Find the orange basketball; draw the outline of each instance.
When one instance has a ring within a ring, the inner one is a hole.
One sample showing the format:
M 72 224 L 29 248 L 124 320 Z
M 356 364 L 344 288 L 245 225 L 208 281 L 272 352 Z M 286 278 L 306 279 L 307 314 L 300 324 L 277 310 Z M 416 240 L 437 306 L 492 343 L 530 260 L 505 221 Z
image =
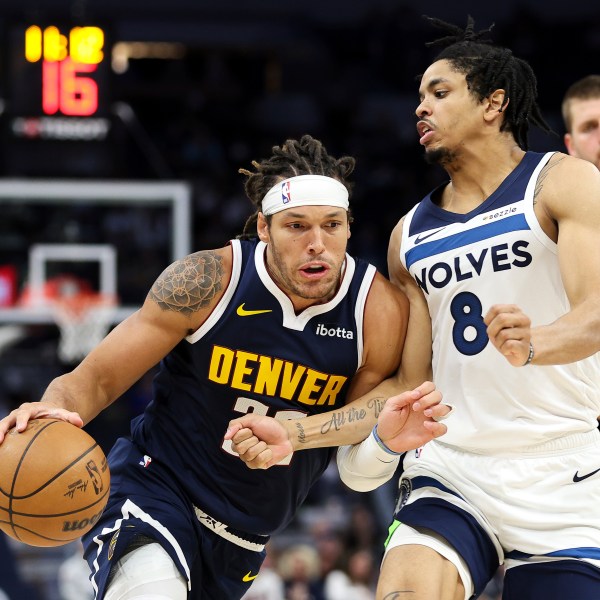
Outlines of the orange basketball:
M 104 453 L 92 437 L 80 428 L 64 421 L 49 418 L 31 420 L 24 432 L 18 434 L 15 429 L 9 431 L 0 447 L 0 529 L 15 539 L 32 546 L 60 546 L 75 540 L 88 531 L 100 517 L 107 503 L 110 485 L 110 473 Z

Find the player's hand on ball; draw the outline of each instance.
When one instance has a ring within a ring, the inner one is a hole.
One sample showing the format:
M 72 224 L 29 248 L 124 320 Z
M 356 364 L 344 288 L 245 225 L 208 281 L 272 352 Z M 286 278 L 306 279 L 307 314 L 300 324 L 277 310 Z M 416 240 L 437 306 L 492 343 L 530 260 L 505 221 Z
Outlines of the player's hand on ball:
M 225 440 L 232 440 L 232 450 L 238 453 L 240 459 L 251 469 L 267 469 L 294 452 L 287 430 L 282 422 L 270 417 L 248 414 L 236 419 L 232 420 L 225 435 Z
M 7 432 L 14 427 L 16 431 L 21 432 L 25 430 L 29 421 L 36 418 L 53 418 L 68 422 L 78 427 L 83 427 L 83 421 L 78 413 L 70 411 L 47 402 L 35 402 L 31 403 L 25 403 L 12 411 L 5 417 L 0 420 L 0 444 L 2 443 Z
M 377 431 L 379 437 L 389 449 L 401 453 L 421 446 L 435 438 L 442 436 L 447 432 L 447 426 L 440 421 L 448 416 L 453 409 L 450 405 L 442 404 L 442 395 L 432 382 L 425 382 L 417 388 L 389 398 L 378 418 Z

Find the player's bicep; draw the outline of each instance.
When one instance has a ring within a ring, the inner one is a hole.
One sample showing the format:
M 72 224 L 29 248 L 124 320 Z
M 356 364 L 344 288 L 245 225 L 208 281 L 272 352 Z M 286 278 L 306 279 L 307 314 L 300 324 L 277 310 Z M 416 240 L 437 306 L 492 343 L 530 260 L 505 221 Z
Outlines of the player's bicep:
M 565 157 L 563 163 L 558 164 L 552 182 L 557 191 L 548 196 L 547 203 L 551 214 L 558 224 L 558 254 L 562 280 L 572 308 L 596 298 L 600 301 L 600 245 L 597 240 L 600 229 L 600 172 L 587 162 Z
M 430 380 L 432 376 L 431 366 L 432 346 L 432 335 L 430 315 L 426 298 L 414 279 L 406 269 L 401 259 L 404 218 L 402 218 L 395 228 L 391 236 L 388 251 L 388 267 L 392 283 L 403 291 L 409 301 L 410 307 L 408 325 L 400 367 L 397 373 L 397 379 L 402 387 L 414 387 L 426 380 Z
M 364 340 L 363 363 L 352 381 L 351 392 L 348 397 L 355 398 L 371 390 L 385 379 L 394 375 L 398 369 L 404 345 L 408 320 L 408 300 L 404 294 L 378 273 L 374 281 L 366 303 L 363 336 Z

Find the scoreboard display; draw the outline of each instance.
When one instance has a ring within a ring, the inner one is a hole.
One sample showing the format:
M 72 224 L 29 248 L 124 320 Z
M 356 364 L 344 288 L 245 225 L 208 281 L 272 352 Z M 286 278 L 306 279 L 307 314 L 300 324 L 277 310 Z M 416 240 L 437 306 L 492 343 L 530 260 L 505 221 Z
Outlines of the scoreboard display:
M 93 26 L 72 27 L 66 36 L 55 26 L 49 26 L 43 29 L 37 25 L 31 25 L 26 29 L 24 39 L 24 57 L 29 64 L 41 63 L 41 111 L 47 115 L 54 115 L 58 113 L 71 116 L 92 116 L 98 111 L 99 97 L 99 83 L 94 77 L 98 72 L 98 66 L 102 64 L 105 58 L 104 50 L 105 40 L 104 32 L 101 28 Z
M 111 158 L 107 146 L 112 127 L 109 90 L 110 76 L 110 49 L 105 28 L 96 24 L 70 25 L 55 23 L 25 23 L 11 26 L 6 39 L 7 44 L 5 77 L 4 140 L 8 148 L 3 159 L 5 173 L 9 175 L 93 175 L 94 168 L 100 174 L 109 174 Z

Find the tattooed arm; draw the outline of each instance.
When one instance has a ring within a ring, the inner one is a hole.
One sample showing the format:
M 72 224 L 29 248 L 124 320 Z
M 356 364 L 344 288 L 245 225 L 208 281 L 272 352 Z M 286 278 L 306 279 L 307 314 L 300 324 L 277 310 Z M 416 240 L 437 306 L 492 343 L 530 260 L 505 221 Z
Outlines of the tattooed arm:
M 269 468 L 294 451 L 322 447 L 331 447 L 358 443 L 368 437 L 388 398 L 394 396 L 393 406 L 400 423 L 398 430 L 399 445 L 405 444 L 406 450 L 415 448 L 444 433 L 446 427 L 432 422 L 431 416 L 443 416 L 448 409 L 440 403 L 441 396 L 432 383 L 427 382 L 414 389 L 415 382 L 406 383 L 397 373 L 403 349 L 408 317 L 408 303 L 404 294 L 378 273 L 371 287 L 366 304 L 363 337 L 364 341 L 363 362 L 352 380 L 346 399 L 346 405 L 330 411 L 290 421 L 277 421 L 273 418 L 249 414 L 232 421 L 224 438 L 233 440 L 233 448 L 250 468 Z M 420 403 L 412 409 L 417 399 Z
M 8 430 L 16 424 L 19 430 L 23 430 L 28 420 L 37 417 L 57 417 L 79 426 L 88 422 L 125 392 L 145 373 L 156 364 L 186 336 L 193 332 L 206 320 L 224 292 L 230 279 L 232 259 L 231 249 L 227 247 L 217 250 L 198 252 L 172 264 L 157 278 L 141 308 L 111 331 L 105 338 L 73 371 L 53 380 L 46 390 L 40 402 L 24 403 L 0 421 L 0 443 Z

